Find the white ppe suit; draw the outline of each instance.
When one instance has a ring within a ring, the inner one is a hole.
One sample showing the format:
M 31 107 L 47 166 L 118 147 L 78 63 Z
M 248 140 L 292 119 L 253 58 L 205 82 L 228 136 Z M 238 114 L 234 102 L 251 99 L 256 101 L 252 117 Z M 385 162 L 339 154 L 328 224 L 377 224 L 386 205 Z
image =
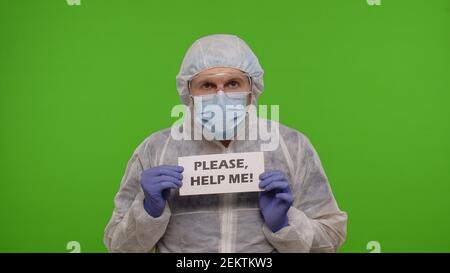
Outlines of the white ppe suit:
M 265 224 L 258 205 L 258 192 L 253 192 L 184 196 L 179 196 L 178 191 L 172 189 L 162 216 L 154 218 L 147 213 L 143 206 L 144 195 L 140 183 L 140 175 L 143 170 L 160 165 L 177 165 L 178 157 L 208 154 L 253 152 L 261 151 L 261 140 L 232 140 L 227 148 L 218 141 L 196 140 L 173 140 L 170 128 L 156 132 L 143 141 L 137 148 L 129 161 L 118 192 L 115 198 L 115 207 L 111 218 L 105 230 L 104 242 L 110 252 L 149 252 L 155 250 L 162 252 L 335 252 L 342 244 L 346 237 L 347 214 L 339 210 L 318 156 L 310 142 L 302 133 L 279 124 L 279 144 L 275 150 L 264 152 L 265 171 L 280 170 L 286 174 L 295 200 L 288 212 L 289 225 L 273 233 Z M 239 69 L 249 74 L 252 78 L 252 103 L 255 103 L 263 88 L 263 71 L 256 57 L 244 41 L 234 35 L 210 35 L 197 40 L 187 52 L 177 78 L 177 86 L 181 99 L 187 106 L 192 108 L 187 82 L 191 77 L 205 69 L 216 67 L 230 67 Z M 182 123 L 179 130 L 190 130 Z

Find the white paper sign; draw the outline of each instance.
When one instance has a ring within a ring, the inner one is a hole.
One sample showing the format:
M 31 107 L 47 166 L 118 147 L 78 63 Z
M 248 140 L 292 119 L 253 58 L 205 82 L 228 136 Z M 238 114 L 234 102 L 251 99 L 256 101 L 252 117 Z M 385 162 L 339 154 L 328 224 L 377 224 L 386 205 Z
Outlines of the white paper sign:
M 264 172 L 264 159 L 263 152 L 250 152 L 248 153 L 212 154 L 206 155 L 182 157 L 178 157 L 178 164 L 184 167 L 183 176 L 183 186 L 179 189 L 180 196 L 237 192 L 245 192 L 262 191 L 259 187 L 259 175 Z

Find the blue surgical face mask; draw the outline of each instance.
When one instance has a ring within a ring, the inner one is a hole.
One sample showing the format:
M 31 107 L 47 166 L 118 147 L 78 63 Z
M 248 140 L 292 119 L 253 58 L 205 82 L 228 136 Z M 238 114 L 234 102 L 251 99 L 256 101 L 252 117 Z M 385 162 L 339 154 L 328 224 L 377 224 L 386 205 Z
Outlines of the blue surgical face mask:
M 205 128 L 209 133 L 213 135 L 216 140 L 228 140 L 233 138 L 235 129 L 245 118 L 246 112 L 247 98 L 250 92 L 233 92 L 225 93 L 220 90 L 216 94 L 200 96 L 193 96 L 195 109 L 195 120 Z

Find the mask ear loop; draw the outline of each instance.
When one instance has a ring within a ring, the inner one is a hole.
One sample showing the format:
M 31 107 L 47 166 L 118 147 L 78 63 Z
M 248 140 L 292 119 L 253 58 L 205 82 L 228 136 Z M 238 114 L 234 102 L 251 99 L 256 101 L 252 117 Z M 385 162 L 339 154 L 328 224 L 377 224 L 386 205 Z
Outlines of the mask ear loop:
M 187 84 L 190 100 L 191 98 L 191 105 L 194 105 L 194 99 L 191 93 L 191 80 L 190 78 L 187 82 Z
M 245 73 L 247 76 L 249 80 L 250 86 L 250 96 L 251 94 L 250 104 L 253 104 L 254 99 L 253 88 L 253 80 L 251 76 L 247 73 Z M 256 101 L 255 104 L 256 106 Z

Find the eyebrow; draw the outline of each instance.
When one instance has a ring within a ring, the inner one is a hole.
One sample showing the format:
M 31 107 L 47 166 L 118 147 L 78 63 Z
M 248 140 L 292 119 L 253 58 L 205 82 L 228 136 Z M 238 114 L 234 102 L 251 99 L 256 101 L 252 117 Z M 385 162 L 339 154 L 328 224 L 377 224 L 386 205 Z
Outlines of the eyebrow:
M 201 85 L 205 83 L 210 83 L 214 84 L 214 82 L 208 79 L 203 79 L 205 80 L 199 80 L 196 84 L 195 82 L 195 86 Z
M 248 77 L 243 78 L 245 77 L 240 78 L 242 77 L 234 77 L 226 81 L 237 80 L 241 80 L 245 81 L 248 80 Z

